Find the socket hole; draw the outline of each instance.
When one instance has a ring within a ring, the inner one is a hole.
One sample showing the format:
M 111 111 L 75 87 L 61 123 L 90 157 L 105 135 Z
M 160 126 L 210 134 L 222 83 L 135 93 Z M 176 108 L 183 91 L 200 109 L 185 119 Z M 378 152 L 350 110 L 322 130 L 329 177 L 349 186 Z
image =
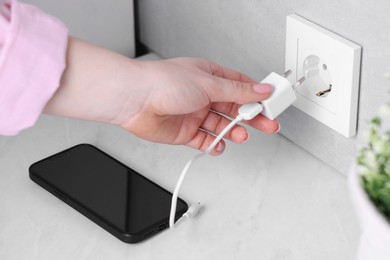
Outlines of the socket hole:
M 316 94 L 317 97 L 321 97 L 322 98 L 328 96 L 332 89 L 332 84 L 329 84 L 329 88 L 326 90 L 321 91 Z
M 330 94 L 332 86 L 332 82 L 330 73 L 330 69 L 328 66 L 326 61 L 315 55 L 308 55 L 303 62 L 302 73 L 306 80 L 299 86 L 298 92 L 309 98 L 318 97 L 324 98 Z
M 158 229 L 160 231 L 166 228 L 168 225 L 167 223 L 163 223 L 165 224 L 161 224 Z

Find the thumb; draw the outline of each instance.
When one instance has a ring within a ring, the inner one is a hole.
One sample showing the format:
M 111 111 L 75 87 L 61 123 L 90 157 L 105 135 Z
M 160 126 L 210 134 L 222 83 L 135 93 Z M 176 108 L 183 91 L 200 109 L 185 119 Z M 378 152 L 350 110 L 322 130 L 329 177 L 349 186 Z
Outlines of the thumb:
M 215 77 L 215 82 L 205 89 L 209 97 L 212 102 L 233 102 L 239 104 L 244 104 L 254 102 L 258 102 L 266 99 L 271 96 L 273 90 L 273 86 L 269 84 L 265 83 L 248 83 L 240 81 L 226 79 Z

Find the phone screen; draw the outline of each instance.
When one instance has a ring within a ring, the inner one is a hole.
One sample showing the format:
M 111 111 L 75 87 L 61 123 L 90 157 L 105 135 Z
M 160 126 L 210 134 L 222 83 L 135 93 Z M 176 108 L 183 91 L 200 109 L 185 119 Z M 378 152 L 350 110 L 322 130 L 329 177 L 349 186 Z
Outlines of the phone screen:
M 140 232 L 148 228 L 153 224 L 168 218 L 170 209 L 172 194 L 139 174 L 133 170 L 91 145 L 79 145 L 34 164 L 30 170 L 34 175 L 72 200 L 117 228 L 127 233 L 134 234 Z M 177 212 L 184 212 L 187 208 L 187 204 L 183 201 L 179 199 Z

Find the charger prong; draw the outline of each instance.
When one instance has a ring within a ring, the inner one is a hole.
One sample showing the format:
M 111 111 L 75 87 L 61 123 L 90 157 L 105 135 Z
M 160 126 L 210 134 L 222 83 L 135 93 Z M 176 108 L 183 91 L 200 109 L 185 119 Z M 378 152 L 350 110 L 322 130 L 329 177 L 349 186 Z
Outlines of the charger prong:
M 298 83 L 298 85 L 301 85 L 306 79 L 304 76 L 302 77 L 298 80 L 297 81 L 296 83 Z
M 295 82 L 296 83 L 292 85 L 293 89 L 296 90 L 296 88 L 300 86 L 306 79 L 304 76 L 302 77 L 298 80 Z
M 286 78 L 293 72 L 289 69 L 290 70 L 288 70 L 283 73 L 283 77 Z

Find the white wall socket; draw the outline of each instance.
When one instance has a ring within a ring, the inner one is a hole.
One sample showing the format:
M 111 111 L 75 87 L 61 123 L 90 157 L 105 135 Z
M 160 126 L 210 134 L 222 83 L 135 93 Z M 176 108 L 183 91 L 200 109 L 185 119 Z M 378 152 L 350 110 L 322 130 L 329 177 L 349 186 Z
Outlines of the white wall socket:
M 356 134 L 360 69 L 361 50 L 360 46 L 301 17 L 297 15 L 294 14 L 287 16 L 286 51 L 286 59 L 285 68 L 292 71 L 288 78 L 292 84 L 304 76 L 307 79 L 302 84 L 296 88 L 297 98 L 294 106 L 336 131 L 347 137 L 350 137 Z

